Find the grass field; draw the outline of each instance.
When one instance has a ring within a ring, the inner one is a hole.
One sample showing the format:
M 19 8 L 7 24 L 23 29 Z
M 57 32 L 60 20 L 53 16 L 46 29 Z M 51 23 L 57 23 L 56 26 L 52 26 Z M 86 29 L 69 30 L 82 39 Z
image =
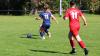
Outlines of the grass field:
M 57 18 L 59 22 L 59 24 L 56 24 L 53 20 L 50 30 L 52 32 L 52 36 L 53 37 L 49 38 L 47 36 L 45 40 L 41 40 L 39 37 L 39 26 L 41 22 L 42 21 L 36 21 L 34 18 L 34 16 L 0 16 L 0 56 L 84 56 L 83 51 L 76 42 L 77 54 L 75 55 L 70 55 L 69 53 L 71 49 L 67 35 L 69 30 L 68 25 L 68 21 L 64 21 L 63 19 L 56 15 L 54 16 L 57 16 Z M 87 56 L 99 56 L 100 52 L 100 32 L 99 34 L 100 28 L 100 15 L 93 15 L 87 14 L 84 16 L 86 16 L 88 23 L 88 27 L 84 27 L 82 24 L 84 23 L 81 23 L 81 28 L 80 33 L 81 37 L 86 44 L 86 45 L 89 50 L 89 55 Z M 33 35 L 31 39 L 27 38 L 26 39 L 26 34 L 28 33 L 32 33 L 32 35 Z

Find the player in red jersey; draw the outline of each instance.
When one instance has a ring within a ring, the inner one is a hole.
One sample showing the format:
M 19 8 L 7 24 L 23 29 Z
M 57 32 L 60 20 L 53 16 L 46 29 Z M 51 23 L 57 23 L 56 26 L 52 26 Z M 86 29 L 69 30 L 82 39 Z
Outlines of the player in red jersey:
M 78 17 L 82 17 L 83 21 L 84 21 L 84 25 L 87 26 L 87 23 L 85 18 L 82 12 L 77 8 L 76 9 L 76 5 L 75 2 L 71 1 L 70 4 L 71 8 L 67 9 L 65 13 L 64 18 L 65 20 L 69 18 L 69 28 L 70 26 L 69 38 L 72 49 L 73 50 L 69 53 L 71 54 L 75 54 L 76 52 L 75 48 L 74 37 L 76 39 L 80 46 L 84 51 L 85 55 L 88 55 L 88 51 L 84 43 L 80 37 L 79 33 L 80 25 L 80 20 L 79 22 L 80 18 Z

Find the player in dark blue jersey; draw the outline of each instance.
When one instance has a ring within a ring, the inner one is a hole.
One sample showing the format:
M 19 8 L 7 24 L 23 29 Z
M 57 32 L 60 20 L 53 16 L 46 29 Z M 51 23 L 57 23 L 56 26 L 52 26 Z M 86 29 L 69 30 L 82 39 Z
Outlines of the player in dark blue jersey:
M 42 25 L 40 27 L 40 35 L 42 39 L 45 39 L 44 35 L 45 37 L 45 34 L 46 32 L 48 36 L 51 37 L 51 33 L 49 31 L 51 23 L 50 19 L 52 16 L 52 19 L 56 21 L 57 24 L 56 18 L 53 16 L 48 7 L 49 7 L 48 4 L 45 4 L 44 7 L 44 11 L 39 14 L 39 16 L 43 21 Z M 35 18 L 38 19 L 40 18 Z

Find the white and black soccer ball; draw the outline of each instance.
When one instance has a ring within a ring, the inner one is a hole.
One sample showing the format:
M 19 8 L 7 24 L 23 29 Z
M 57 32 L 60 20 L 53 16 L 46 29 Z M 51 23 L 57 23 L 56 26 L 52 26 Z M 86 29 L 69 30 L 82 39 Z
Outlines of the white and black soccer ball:
M 27 38 L 32 38 L 32 34 L 30 33 L 28 33 L 27 36 Z

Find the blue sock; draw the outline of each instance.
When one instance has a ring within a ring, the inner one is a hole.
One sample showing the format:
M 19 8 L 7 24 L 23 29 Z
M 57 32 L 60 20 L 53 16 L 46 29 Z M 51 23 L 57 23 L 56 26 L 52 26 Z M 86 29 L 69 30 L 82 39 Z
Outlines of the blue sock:
M 42 37 L 46 34 L 44 32 L 40 32 L 40 36 Z
M 48 30 L 45 30 L 46 33 L 48 33 Z

